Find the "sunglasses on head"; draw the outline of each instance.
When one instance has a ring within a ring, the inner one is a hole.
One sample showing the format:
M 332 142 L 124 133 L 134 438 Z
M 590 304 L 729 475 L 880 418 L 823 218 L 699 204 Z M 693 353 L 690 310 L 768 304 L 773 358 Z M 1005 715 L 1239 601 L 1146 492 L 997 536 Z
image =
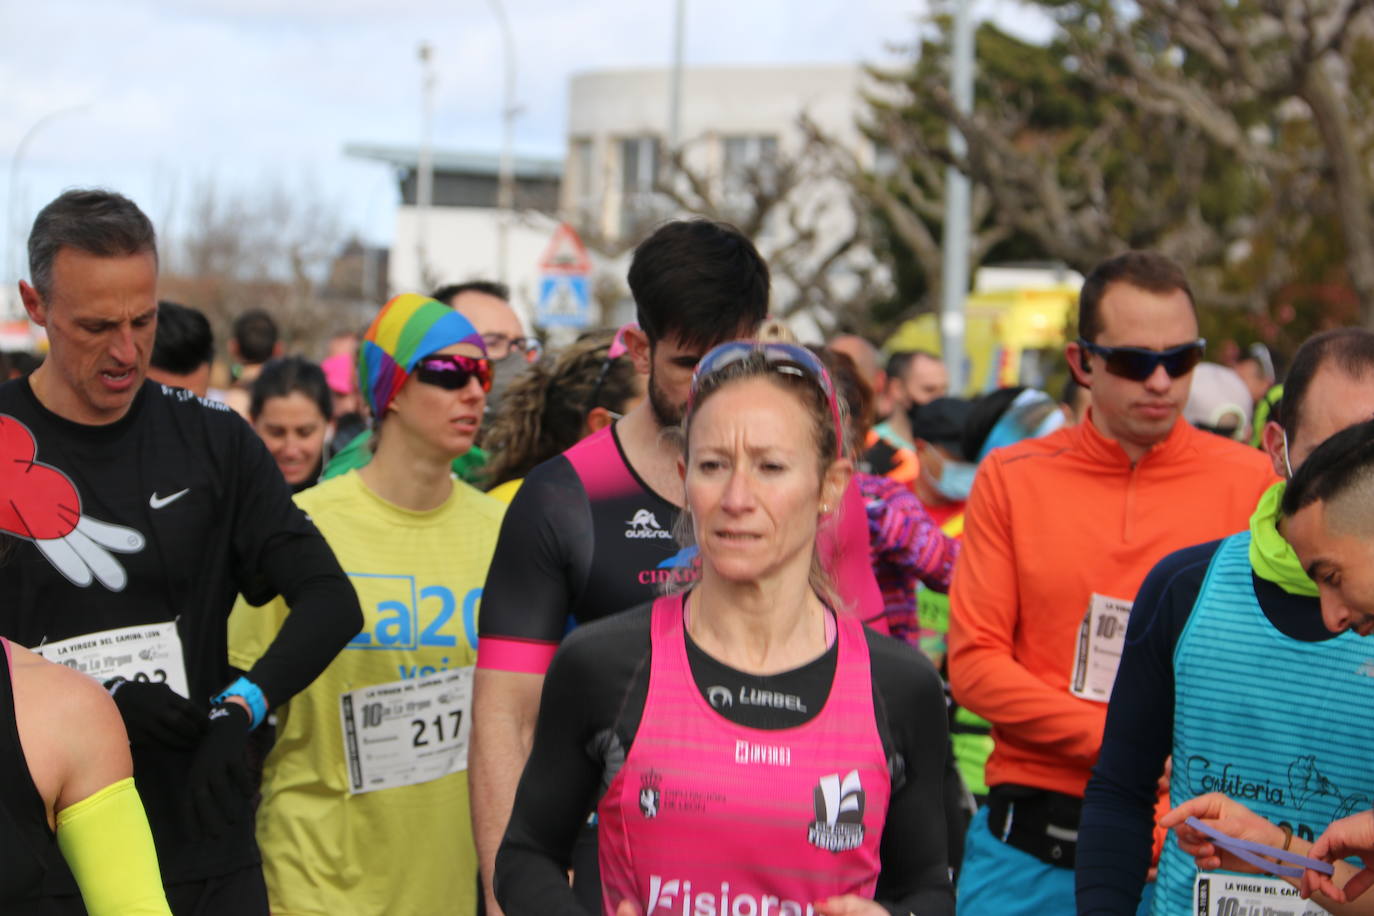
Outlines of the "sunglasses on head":
M 420 359 L 414 367 L 412 374 L 421 382 L 451 391 L 464 389 L 472 379 L 476 378 L 484 392 L 489 392 L 492 385 L 492 372 L 490 363 L 487 359 L 457 355 L 434 355 Z
M 1163 350 L 1155 350 L 1133 347 L 1112 347 L 1095 344 L 1080 338 L 1078 343 L 1085 351 L 1102 357 L 1107 371 L 1114 375 L 1134 381 L 1144 381 L 1152 375 L 1161 364 L 1170 378 L 1178 378 L 1193 370 L 1203 358 L 1206 341 L 1201 339 Z
M 693 372 L 687 411 L 691 412 L 701 386 L 710 376 L 756 355 L 762 358 L 770 370 L 776 373 L 804 378 L 817 385 L 828 400 L 835 426 L 837 446 L 837 457 L 843 455 L 844 436 L 838 401 L 831 378 L 820 359 L 812 352 L 804 347 L 788 343 L 741 340 L 721 344 L 707 352 L 698 362 Z

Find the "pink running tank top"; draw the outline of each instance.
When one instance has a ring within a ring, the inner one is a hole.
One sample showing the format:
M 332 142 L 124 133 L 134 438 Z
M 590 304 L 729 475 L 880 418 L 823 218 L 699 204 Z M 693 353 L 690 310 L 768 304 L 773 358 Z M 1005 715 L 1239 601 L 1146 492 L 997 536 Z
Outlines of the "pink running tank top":
M 635 900 L 644 916 L 812 916 L 812 902 L 847 892 L 872 898 L 880 868 L 879 847 L 890 795 L 890 774 L 876 723 L 868 651 L 861 624 L 852 617 L 839 617 L 837 672 L 823 710 L 806 724 L 782 730 L 760 730 L 729 722 L 711 707 L 695 684 L 686 655 L 682 595 L 657 599 L 652 610 L 652 657 L 648 692 L 642 719 L 626 760 L 599 805 L 599 852 L 605 914 L 613 916 L 621 899 Z

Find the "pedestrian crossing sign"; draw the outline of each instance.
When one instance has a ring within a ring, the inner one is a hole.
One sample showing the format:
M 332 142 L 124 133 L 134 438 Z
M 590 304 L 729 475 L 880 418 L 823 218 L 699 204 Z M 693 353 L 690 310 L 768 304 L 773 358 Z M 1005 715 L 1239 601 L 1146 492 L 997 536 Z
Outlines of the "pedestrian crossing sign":
M 546 327 L 586 328 L 590 323 L 590 302 L 588 280 L 586 274 L 545 274 L 541 279 L 535 318 L 537 324 Z

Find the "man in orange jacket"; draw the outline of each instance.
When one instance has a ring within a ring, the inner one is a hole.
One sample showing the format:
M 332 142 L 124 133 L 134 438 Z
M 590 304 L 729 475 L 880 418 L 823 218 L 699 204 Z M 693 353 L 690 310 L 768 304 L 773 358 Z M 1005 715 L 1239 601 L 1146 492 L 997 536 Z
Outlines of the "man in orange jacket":
M 1075 913 L 1073 870 L 1081 799 L 1099 748 L 1131 603 L 1146 573 L 1162 556 L 1191 544 L 1216 539 L 1243 527 L 1262 492 L 1276 479 L 1264 454 L 1189 426 L 1181 417 L 1194 368 L 1203 354 L 1192 294 L 1181 268 L 1155 252 L 1129 252 L 1100 263 L 1088 277 L 1080 294 L 1079 339 L 1065 348 L 1072 373 L 1092 395 L 1086 422 L 994 452 L 981 463 L 966 511 L 964 545 L 951 590 L 949 677 L 957 702 L 992 722 L 995 748 L 985 769 L 990 801 L 970 825 L 957 897 L 959 913 L 1049 916 Z

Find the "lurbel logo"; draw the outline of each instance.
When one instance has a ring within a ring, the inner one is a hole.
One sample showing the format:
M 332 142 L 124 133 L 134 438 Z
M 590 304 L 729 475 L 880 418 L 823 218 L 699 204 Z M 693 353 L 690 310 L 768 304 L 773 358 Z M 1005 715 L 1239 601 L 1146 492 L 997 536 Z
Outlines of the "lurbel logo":
M 627 526 L 623 536 L 632 539 L 655 538 L 671 539 L 671 533 L 663 529 L 656 518 L 655 514 L 647 509 L 639 509 L 626 524 Z
M 833 774 L 822 777 L 814 791 L 815 821 L 809 825 L 808 840 L 813 846 L 835 853 L 852 850 L 861 845 L 864 837 L 863 813 L 865 800 L 857 768 L 844 775 Z
M 728 688 L 717 685 L 707 688 L 707 697 L 711 706 L 718 709 L 731 707 L 733 704 L 733 698 L 732 693 Z

